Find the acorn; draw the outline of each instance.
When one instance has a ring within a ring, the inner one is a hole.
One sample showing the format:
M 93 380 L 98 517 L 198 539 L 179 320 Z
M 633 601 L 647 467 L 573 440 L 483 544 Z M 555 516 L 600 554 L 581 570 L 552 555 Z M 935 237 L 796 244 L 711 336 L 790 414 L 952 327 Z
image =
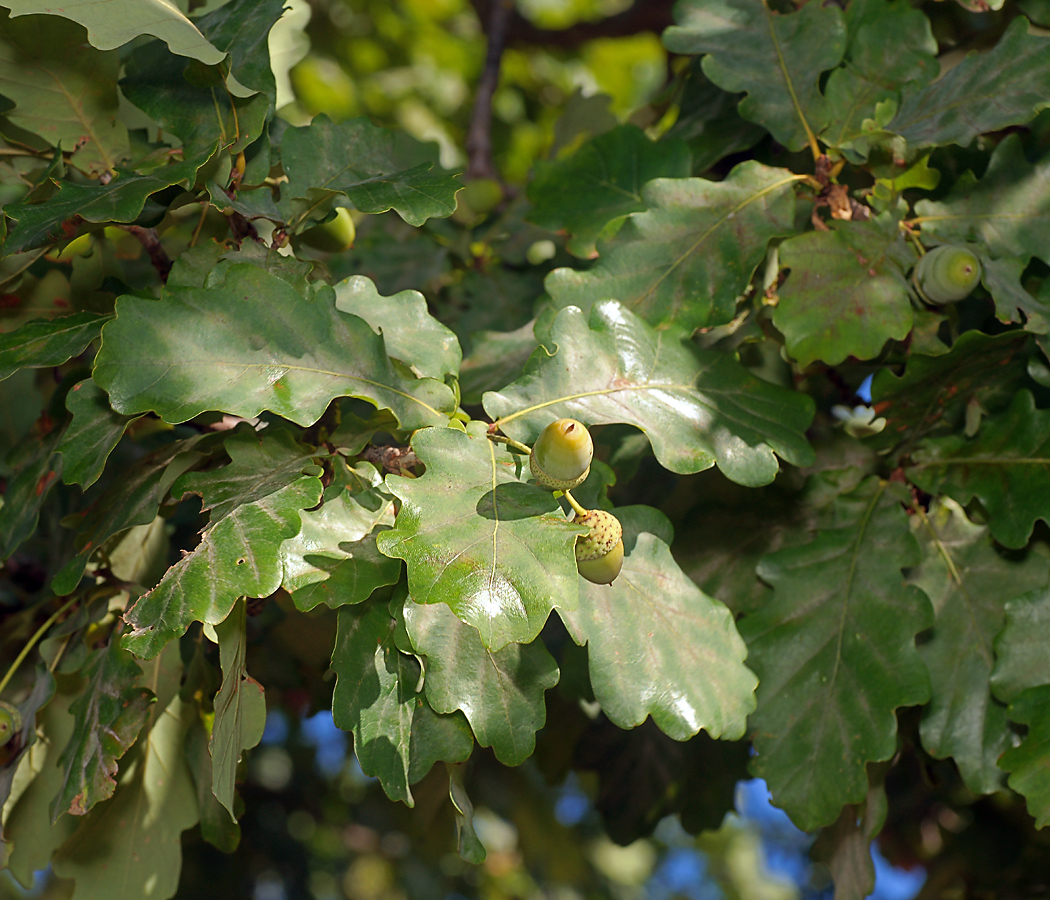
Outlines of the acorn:
M 552 490 L 570 490 L 581 484 L 588 476 L 593 455 L 593 444 L 587 428 L 575 419 L 563 418 L 548 425 L 539 436 L 530 454 L 530 468 L 537 485 Z
M 22 716 L 18 708 L 4 701 L 0 701 L 0 747 L 5 746 L 22 728 Z
M 916 264 L 913 275 L 915 283 L 924 298 L 930 302 L 939 305 L 960 301 L 969 295 L 979 282 L 982 272 L 980 263 L 975 254 L 965 247 L 954 245 L 942 245 L 928 252 Z
M 612 514 L 602 510 L 589 510 L 582 515 L 578 515 L 573 519 L 576 523 L 584 525 L 590 529 L 587 535 L 578 538 L 575 547 L 575 553 L 580 574 L 589 581 L 596 584 L 611 584 L 621 572 L 624 556 L 624 549 L 621 524 Z

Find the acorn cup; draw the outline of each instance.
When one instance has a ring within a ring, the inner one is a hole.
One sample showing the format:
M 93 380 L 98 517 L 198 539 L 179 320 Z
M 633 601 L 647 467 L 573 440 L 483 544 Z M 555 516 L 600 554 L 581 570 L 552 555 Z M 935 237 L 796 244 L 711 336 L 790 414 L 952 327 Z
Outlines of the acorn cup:
M 563 418 L 548 425 L 539 436 L 530 454 L 530 468 L 533 476 L 538 485 L 553 491 L 565 491 L 577 487 L 587 478 L 593 456 L 593 444 L 587 428 L 575 419 Z
M 23 722 L 20 711 L 14 706 L 4 701 L 0 701 L 0 747 L 4 747 L 11 741 L 13 737 L 21 731 Z
M 916 264 L 913 275 L 914 281 L 923 297 L 931 303 L 941 305 L 960 301 L 969 295 L 980 281 L 982 271 L 980 263 L 975 254 L 965 247 L 953 245 L 942 245 L 928 252 Z
M 611 584 L 621 572 L 624 556 L 624 547 L 622 539 L 622 528 L 618 520 L 612 514 L 602 510 L 590 510 L 581 515 L 577 515 L 573 521 L 589 528 L 589 533 L 577 539 L 575 550 L 579 573 L 586 579 L 596 584 Z

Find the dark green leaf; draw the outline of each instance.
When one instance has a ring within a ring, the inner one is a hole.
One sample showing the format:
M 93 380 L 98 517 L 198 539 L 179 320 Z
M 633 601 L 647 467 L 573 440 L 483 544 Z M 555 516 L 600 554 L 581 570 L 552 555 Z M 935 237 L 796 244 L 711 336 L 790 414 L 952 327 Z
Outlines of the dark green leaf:
M 614 219 L 647 209 L 641 193 L 643 185 L 654 178 L 684 178 L 692 174 L 690 152 L 684 143 L 674 139 L 652 142 L 637 126 L 625 124 L 591 139 L 570 156 L 548 162 L 538 162 L 536 172 L 528 188 L 528 197 L 533 206 L 528 215 L 530 220 L 553 231 L 566 230 L 574 236 L 567 246 L 571 253 L 585 257 L 593 254 L 595 242 L 603 228 Z
M 912 481 L 931 494 L 946 493 L 964 506 L 976 497 L 987 511 L 991 535 L 1007 547 L 1020 548 L 1026 544 L 1037 520 L 1050 521 L 1050 411 L 1036 410 L 1032 393 L 1022 389 L 1005 412 L 985 420 L 974 438 L 959 434 L 927 440 L 913 456 L 914 464 L 908 471 Z
M 138 656 L 151 659 L 173 638 L 180 636 L 194 620 L 216 625 L 226 619 L 238 597 L 267 597 L 280 586 L 284 575 L 279 545 L 301 529 L 299 511 L 317 504 L 322 489 L 318 477 L 301 474 L 311 459 L 281 431 L 269 438 L 237 433 L 225 443 L 232 464 L 210 472 L 184 474 L 172 489 L 176 497 L 187 491 L 202 494 L 204 509 L 213 511 L 199 545 L 170 568 L 157 586 L 137 600 L 123 615 L 133 630 L 123 638 L 123 645 Z
M 194 23 L 211 43 L 220 50 L 229 53 L 229 71 L 239 85 L 266 95 L 272 112 L 276 93 L 276 84 L 271 64 L 268 42 L 269 32 L 285 10 L 284 0 L 234 0 L 197 19 Z M 238 96 L 245 92 L 238 90 Z
M 982 283 L 995 302 L 997 318 L 1004 322 L 1023 322 L 1026 331 L 1039 334 L 1050 333 L 1050 303 L 1045 289 L 1033 296 L 1022 284 L 1023 271 L 1026 267 L 1026 260 L 1010 257 L 995 259 L 989 256 L 982 247 L 975 246 L 970 248 L 980 258 Z M 1022 311 L 1023 316 L 1017 314 Z
M 193 776 L 200 815 L 200 831 L 203 839 L 225 853 L 233 853 L 239 845 L 241 834 L 239 825 L 231 819 L 229 812 L 222 806 L 212 792 L 213 766 L 212 759 L 208 748 L 209 736 L 203 720 L 191 726 L 186 743 L 186 757 Z
M 1002 774 L 995 761 L 1011 745 L 1005 707 L 992 699 L 989 682 L 994 661 L 993 642 L 1004 623 L 1006 602 L 1030 589 L 1048 583 L 1048 560 L 1031 553 L 1024 562 L 1009 562 L 996 552 L 985 527 L 970 523 L 962 510 L 951 500 L 944 497 L 931 506 L 928 518 L 919 517 L 924 525 L 916 531 L 925 558 L 909 579 L 926 593 L 933 605 L 936 617 L 932 637 L 919 648 L 931 676 L 931 700 L 922 720 L 921 733 L 924 748 L 935 758 L 953 757 L 967 786 L 976 794 L 991 793 L 1002 788 Z
M 1027 21 L 1021 16 L 1013 20 L 996 46 L 988 52 L 971 54 L 932 84 L 904 91 L 899 111 L 888 127 L 916 147 L 954 143 L 965 146 L 978 135 L 1027 122 L 1042 108 L 1050 104 L 1050 38 L 1029 34 Z
M 281 210 L 298 222 L 325 209 L 323 205 L 338 193 L 346 195 L 353 206 L 363 212 L 378 213 L 394 208 L 408 224 L 419 226 L 429 218 L 449 216 L 456 209 L 455 193 L 463 186 L 457 177 L 438 170 L 436 152 L 430 146 L 419 144 L 405 134 L 379 128 L 363 117 L 336 124 L 321 114 L 310 125 L 286 129 L 282 141 L 282 162 L 289 180 L 282 190 Z
M 464 623 L 444 604 L 419 604 L 407 601 L 404 608 L 405 623 L 413 649 L 424 658 L 426 696 L 434 711 L 448 714 L 460 709 L 468 720 L 480 747 L 492 747 L 497 758 L 505 765 L 519 765 L 532 755 L 535 747 L 535 733 L 544 725 L 546 714 L 544 693 L 558 682 L 558 667 L 540 640 L 528 644 L 512 643 L 495 652 L 486 648 L 477 629 Z
M 773 323 L 784 334 L 788 352 L 803 368 L 817 359 L 834 366 L 850 356 L 866 360 L 877 356 L 888 339 L 903 339 L 912 329 L 911 295 L 903 272 L 915 259 L 894 219 L 879 221 L 839 223 L 830 231 L 811 231 L 785 241 L 779 249 L 779 263 L 791 271 L 785 283 L 778 291 L 779 302 L 774 312 Z
M 1011 702 L 1019 698 L 1026 689 L 1050 684 L 1050 661 L 1046 649 L 1050 636 L 1050 591 L 1044 586 L 1017 597 L 1006 604 L 1006 625 L 995 641 L 996 664 L 991 679 L 995 695 L 1005 702 Z
M 410 786 L 425 776 L 436 761 L 461 762 L 468 758 L 473 746 L 469 725 L 461 713 L 440 717 L 431 708 L 422 693 L 416 693 L 420 672 L 418 661 L 396 649 L 393 643 L 394 623 L 384 604 L 371 604 L 364 607 L 344 607 L 338 614 L 338 629 L 332 663 L 337 679 L 333 701 L 333 717 L 337 726 L 354 733 L 354 751 L 365 773 L 378 777 L 388 797 L 415 805 Z
M 634 728 L 651 715 L 661 730 L 676 740 L 685 740 L 703 729 L 713 737 L 739 738 L 744 734 L 747 715 L 753 710 L 756 679 L 743 662 L 747 652 L 726 606 L 702 593 L 678 568 L 666 543 L 638 527 L 640 509 L 629 507 L 614 511 L 624 527 L 625 559 L 620 576 L 610 585 L 595 585 L 580 578 L 580 601 L 576 611 L 558 610 L 576 644 L 587 644 L 593 695 L 611 721 L 621 728 Z
M 1009 713 L 1011 720 L 1028 726 L 1028 733 L 1020 745 L 1008 750 L 1000 760 L 1000 766 L 1010 774 L 1008 781 L 1010 787 L 1026 798 L 1028 811 L 1035 819 L 1035 828 L 1042 828 L 1050 823 L 1050 684 L 1025 690 L 1010 706 Z
M 133 417 L 120 415 L 112 410 L 103 391 L 89 378 L 73 386 L 67 395 L 66 406 L 73 416 L 57 449 L 63 455 L 63 481 L 67 484 L 77 483 L 86 488 L 95 482 L 101 475 L 110 454 L 120 440 Z
M 459 376 L 463 404 L 480 405 L 484 392 L 495 390 L 520 376 L 529 358 L 538 344 L 533 328 L 535 322 L 530 322 L 511 332 L 482 331 L 472 335 L 472 349 L 460 365 Z
M 32 368 L 57 366 L 82 353 L 91 342 L 98 337 L 102 326 L 111 316 L 88 312 L 79 312 L 72 315 L 45 320 L 34 320 L 11 332 L 0 334 L 0 381 L 9 377 L 21 368 L 28 367 Z
M 386 488 L 403 502 L 393 529 L 380 534 L 376 541 L 383 554 L 407 560 L 410 595 L 416 603 L 447 603 L 460 619 L 479 630 L 483 644 L 494 653 L 511 642 L 528 643 L 537 637 L 553 607 L 572 608 L 576 605 L 578 575 L 573 547 L 582 527 L 571 525 L 549 491 L 522 482 L 530 476 L 527 462 L 481 435 L 470 436 L 454 429 L 430 428 L 415 433 L 412 445 L 427 471 L 418 479 L 390 477 Z
M 840 7 L 808 4 L 795 13 L 783 16 L 775 12 L 762 0 L 681 0 L 674 9 L 678 25 L 665 31 L 663 39 L 668 49 L 675 53 L 708 54 L 703 61 L 704 74 L 720 87 L 729 92 L 748 92 L 739 107 L 742 116 L 767 128 L 776 140 L 791 150 L 801 150 L 808 142 L 817 152 L 813 136 L 823 130 L 828 121 L 827 105 L 819 90 L 820 74 L 838 65 L 846 48 L 846 28 Z
M 56 428 L 42 438 L 35 436 L 31 439 L 35 442 L 30 453 L 16 465 L 7 483 L 0 512 L 0 560 L 6 560 L 22 542 L 35 531 L 41 510 L 51 490 L 58 481 L 62 471 L 62 457 L 56 451 L 63 435 L 64 429 Z
M 765 257 L 769 240 L 794 233 L 795 196 L 792 187 L 801 177 L 748 160 L 734 168 L 724 181 L 716 182 L 699 179 L 657 179 L 644 186 L 641 200 L 648 211 L 630 216 L 616 237 L 601 247 L 601 259 L 591 270 L 557 269 L 546 278 L 545 286 L 557 307 L 577 306 L 587 311 L 596 303 L 613 297 L 653 325 L 678 324 L 687 330 L 726 323 L 733 318 L 738 297 L 744 293 L 757 266 Z
M 760 562 L 758 574 L 775 588 L 773 598 L 763 609 L 743 618 L 739 627 L 748 644 L 749 663 L 759 675 L 758 706 L 749 723 L 757 755 L 752 764 L 753 773 L 767 780 L 775 802 L 805 831 L 834 822 L 845 804 L 862 802 L 868 789 L 866 763 L 889 759 L 897 750 L 896 708 L 925 702 L 929 695 L 929 678 L 915 645 L 915 635 L 933 621 L 929 602 L 919 589 L 904 584 L 900 569 L 920 562 L 919 548 L 900 504 L 908 498 L 903 488 L 871 477 L 850 493 L 839 496 L 822 518 L 810 543 L 770 554 Z
M 407 366 L 418 376 L 442 379 L 447 375 L 457 374 L 463 356 L 456 335 L 429 313 L 426 301 L 422 294 L 415 290 L 403 291 L 388 297 L 382 297 L 371 280 L 361 275 L 355 275 L 334 285 L 337 310 L 363 318 L 376 332 L 382 334 L 387 353 Z
M 677 329 L 656 331 L 615 301 L 596 303 L 588 322 L 578 309 L 561 310 L 551 329 L 551 345 L 558 350 L 552 355 L 542 347 L 532 357 L 524 375 L 501 392 L 485 394 L 485 408 L 505 433 L 520 440 L 533 441 L 547 424 L 560 417 L 573 417 L 588 425 L 627 423 L 644 430 L 661 465 L 683 475 L 718 466 L 731 480 L 754 487 L 772 481 L 778 470 L 776 454 L 798 466 L 812 462 L 812 451 L 803 435 L 812 418 L 812 401 L 807 397 L 756 379 L 726 353 L 696 350 Z
M 266 717 L 266 704 L 262 685 L 248 675 L 245 666 L 246 642 L 246 603 L 240 599 L 226 620 L 216 626 L 223 677 L 222 685 L 214 700 L 214 721 L 209 746 L 212 763 L 212 793 L 235 820 L 234 802 L 237 767 L 243 751 L 256 746 L 262 738 Z
M 107 649 L 98 652 L 82 673 L 87 681 L 84 692 L 70 708 L 75 717 L 74 731 L 58 762 L 65 772 L 61 786 L 51 805 L 52 824 L 63 812 L 84 815 L 97 803 L 113 795 L 118 762 L 135 740 L 148 716 L 153 693 L 138 684 L 143 673 L 133 656 L 121 647 L 115 636 Z
M 88 184 L 58 183 L 56 193 L 43 202 L 35 203 L 20 202 L 6 205 L 4 211 L 13 221 L 7 236 L 0 247 L 0 256 L 8 256 L 17 252 L 68 237 L 64 224 L 83 220 L 96 223 L 106 222 L 129 223 L 139 217 L 149 196 L 172 185 L 192 186 L 198 171 L 216 151 L 213 145 L 194 158 L 155 169 L 148 174 L 140 174 L 130 171 L 118 171 L 117 176 L 106 184 L 95 182 Z
M 984 176 L 978 181 L 968 172 L 957 178 L 950 192 L 940 201 L 922 200 L 915 207 L 921 228 L 944 242 L 974 241 L 985 244 L 993 257 L 1018 257 L 1026 261 L 1034 255 L 1050 263 L 1050 246 L 1043 236 L 1050 227 L 1050 155 L 1033 165 L 1027 162 L 1019 135 L 1013 134 L 1005 137 L 992 152 Z M 1050 39 L 1039 38 L 1044 41 L 1050 46 Z
M 232 265 L 221 287 L 164 289 L 160 302 L 127 295 L 117 299 L 116 318 L 105 327 L 103 346 L 95 360 L 94 379 L 109 394 L 112 407 L 126 415 L 153 410 L 168 422 L 183 422 L 208 409 L 251 418 L 267 408 L 301 425 L 313 424 L 336 396 L 356 396 L 393 411 L 405 430 L 445 421 L 455 407 L 452 391 L 438 381 L 413 379 L 394 367 L 386 354 L 383 341 L 363 320 L 336 310 L 332 291 L 325 287 L 306 298 L 284 281 L 250 264 Z
M 878 783 L 870 785 L 865 802 L 859 805 L 850 804 L 845 807 L 836 822 L 822 830 L 811 850 L 811 857 L 827 864 L 835 887 L 834 900 L 863 900 L 870 896 L 875 886 L 876 874 L 871 844 L 885 822 L 888 804 L 884 788 L 880 778 Z
M 478 838 L 473 822 L 474 808 L 464 786 L 464 767 L 460 764 L 448 765 L 450 777 L 450 799 L 457 811 L 457 826 L 458 850 L 461 858 L 477 866 L 484 862 L 487 855 L 484 846 Z

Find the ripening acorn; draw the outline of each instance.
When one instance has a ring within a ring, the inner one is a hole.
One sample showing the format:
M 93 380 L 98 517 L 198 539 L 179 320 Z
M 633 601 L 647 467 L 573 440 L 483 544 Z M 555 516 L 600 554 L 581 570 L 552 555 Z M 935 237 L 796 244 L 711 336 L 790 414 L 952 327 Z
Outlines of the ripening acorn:
M 530 454 L 530 469 L 538 485 L 551 490 L 570 490 L 578 486 L 587 478 L 593 456 L 593 445 L 588 429 L 581 423 L 571 418 L 562 418 L 548 425 L 539 436 Z
M 349 210 L 344 207 L 337 207 L 334 218 L 306 230 L 300 236 L 301 241 L 307 246 L 327 253 L 338 253 L 346 251 L 353 246 L 356 235 L 355 223 Z
M 14 706 L 4 701 L 0 701 L 0 747 L 7 745 L 12 738 L 22 730 L 22 717 L 20 711 Z
M 928 252 L 916 264 L 913 277 L 922 295 L 930 302 L 938 305 L 960 301 L 969 295 L 981 279 L 981 265 L 975 254 L 965 247 L 954 245 L 942 245 Z
M 589 533 L 577 539 L 575 551 L 579 573 L 586 579 L 596 584 L 611 584 L 621 571 L 624 557 L 624 547 L 622 537 L 622 527 L 614 515 L 602 510 L 589 510 L 583 515 L 577 515 L 573 521 L 589 528 Z

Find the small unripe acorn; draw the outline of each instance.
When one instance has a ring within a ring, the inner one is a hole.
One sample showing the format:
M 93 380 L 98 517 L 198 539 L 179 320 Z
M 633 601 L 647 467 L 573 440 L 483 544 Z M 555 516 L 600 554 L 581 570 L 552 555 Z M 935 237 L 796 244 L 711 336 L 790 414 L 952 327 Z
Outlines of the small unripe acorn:
M 537 439 L 530 455 L 530 469 L 538 485 L 551 490 L 570 490 L 581 484 L 588 475 L 593 454 L 593 444 L 587 428 L 575 419 L 563 418 L 548 425 Z
M 575 553 L 579 572 L 586 579 L 596 584 L 610 584 L 620 573 L 624 557 L 624 548 L 622 538 L 622 528 L 618 520 L 612 514 L 602 510 L 591 510 L 582 515 L 577 515 L 574 521 L 589 528 L 589 533 L 577 539 Z
M 957 302 L 968 296 L 981 279 L 981 265 L 975 254 L 965 247 L 953 245 L 944 245 L 935 248 L 924 255 L 915 266 L 914 279 L 923 296 L 933 304 L 943 304 Z
M 0 747 L 4 746 L 17 734 L 22 730 L 22 717 L 20 712 L 15 706 L 0 700 Z
M 356 227 L 350 211 L 343 207 L 338 207 L 335 211 L 335 217 L 321 224 L 315 226 L 304 231 L 300 237 L 303 243 L 309 247 L 329 253 L 341 253 L 352 247 L 356 237 Z

